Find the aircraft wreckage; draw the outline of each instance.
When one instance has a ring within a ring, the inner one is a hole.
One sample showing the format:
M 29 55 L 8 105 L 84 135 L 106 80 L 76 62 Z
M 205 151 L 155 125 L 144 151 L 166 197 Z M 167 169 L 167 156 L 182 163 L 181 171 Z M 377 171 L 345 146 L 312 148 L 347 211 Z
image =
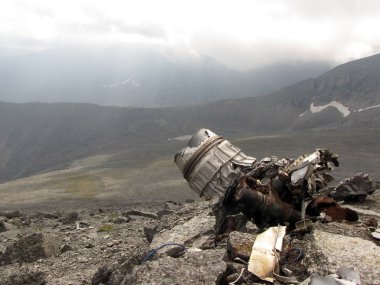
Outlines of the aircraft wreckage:
M 217 219 L 216 230 L 218 234 L 229 230 L 228 215 L 242 211 L 247 218 L 252 220 L 258 227 L 262 228 L 279 224 L 288 224 L 290 228 L 307 230 L 311 225 L 311 219 L 323 219 L 327 221 L 335 221 L 342 220 L 355 221 L 359 218 L 355 211 L 341 207 L 333 197 L 338 197 L 342 199 L 364 199 L 366 195 L 374 192 L 375 188 L 374 182 L 365 175 L 358 174 L 353 182 L 363 184 L 365 191 L 356 189 L 354 185 L 350 185 L 350 179 L 343 182 L 336 188 L 329 187 L 328 183 L 332 181 L 333 177 L 330 173 L 334 166 L 339 167 L 338 156 L 326 149 L 318 149 L 309 155 L 303 155 L 296 159 L 280 158 L 273 156 L 264 158 L 260 160 L 248 155 L 225 139 L 207 129 L 201 129 L 190 138 L 187 147 L 175 154 L 175 162 L 192 189 L 201 197 L 219 198 L 219 202 L 215 208 Z M 321 196 L 326 190 L 330 191 L 334 195 Z

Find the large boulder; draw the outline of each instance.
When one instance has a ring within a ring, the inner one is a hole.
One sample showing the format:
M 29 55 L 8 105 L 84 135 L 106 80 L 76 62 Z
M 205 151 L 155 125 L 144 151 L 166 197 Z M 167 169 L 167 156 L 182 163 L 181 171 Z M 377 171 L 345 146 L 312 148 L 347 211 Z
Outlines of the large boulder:
M 370 178 L 368 174 L 360 173 L 355 174 L 352 178 L 347 178 L 339 183 L 339 184 L 330 194 L 331 197 L 338 201 L 344 200 L 347 201 L 356 201 L 363 202 L 367 195 L 373 194 L 376 189 L 376 185 L 374 181 Z
M 22 237 L 11 245 L 7 246 L 5 251 L 0 257 L 0 265 L 5 265 L 14 263 L 33 262 L 39 259 L 59 255 L 60 251 L 60 240 L 57 236 L 44 234 L 40 233 L 34 233 L 29 235 Z
M 71 224 L 75 223 L 78 219 L 79 215 L 77 212 L 73 211 L 69 212 L 61 217 L 60 220 L 62 223 L 63 224 Z

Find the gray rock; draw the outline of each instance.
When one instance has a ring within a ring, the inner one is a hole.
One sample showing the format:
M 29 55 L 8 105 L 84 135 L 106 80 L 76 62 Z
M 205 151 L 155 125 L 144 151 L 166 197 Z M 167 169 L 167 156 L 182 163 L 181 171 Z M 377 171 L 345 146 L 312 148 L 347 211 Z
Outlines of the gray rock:
M 164 210 L 161 210 L 157 212 L 157 216 L 160 218 L 166 215 L 169 215 L 175 213 L 175 211 L 167 209 L 162 209 Z
M 60 252 L 63 253 L 68 251 L 72 251 L 73 249 L 70 245 L 66 244 L 63 244 L 60 248 Z
M 2 221 L 0 221 L 0 232 L 5 232 L 7 229 L 6 230 L 5 223 Z
M 87 243 L 83 246 L 88 249 L 90 248 L 93 248 L 95 246 L 91 243 Z
M 111 276 L 112 273 L 117 269 L 117 265 L 113 264 L 114 265 L 107 264 L 98 268 L 98 270 L 95 274 L 92 279 L 92 285 L 107 284 L 108 284 L 108 281 Z
M 356 201 L 363 202 L 367 195 L 373 194 L 376 188 L 375 182 L 370 178 L 368 174 L 364 174 L 360 172 L 356 174 L 351 178 L 347 178 L 339 183 L 339 184 L 330 194 L 331 197 L 338 201 L 344 200 L 347 201 Z
M 114 221 L 115 224 L 120 224 L 127 223 L 131 220 L 127 217 L 117 217 Z
M 31 262 L 35 261 L 42 258 L 47 258 L 51 256 L 55 256 L 59 255 L 60 243 L 61 239 L 56 236 L 52 235 L 48 235 L 40 233 L 34 233 L 29 235 L 22 237 L 18 240 L 12 244 L 6 247 L 5 253 L 0 257 L 0 264 L 5 265 L 14 263 Z
M 7 222 L 4 222 L 5 229 L 8 231 L 15 230 L 17 229 L 17 226 L 14 225 Z
M 223 250 L 206 250 L 202 251 L 194 251 L 188 252 L 180 258 L 173 258 L 169 256 L 165 256 L 156 260 L 145 263 L 141 265 L 135 266 L 133 272 L 124 279 L 122 284 L 144 285 L 149 284 L 161 285 L 172 284 L 190 285 L 197 284 L 215 284 L 226 269 L 226 265 L 223 259 L 225 251 Z
M 78 223 L 79 227 L 82 227 L 80 228 L 85 227 L 89 227 L 90 225 L 91 224 L 87 221 L 79 221 Z
M 12 274 L 5 279 L 7 280 L 0 280 L 0 284 L 3 285 L 41 285 L 46 284 L 45 278 L 45 274 L 43 272 L 37 271 L 33 271 L 26 269 L 22 269 L 21 271 L 15 274 Z
M 154 219 L 158 219 L 158 216 L 154 213 L 146 212 L 135 210 L 131 210 L 125 213 L 122 213 L 124 214 L 122 215 L 127 217 L 131 215 L 134 216 L 138 216 Z
M 153 239 L 156 232 L 157 225 L 152 225 L 154 226 L 145 226 L 144 229 L 144 233 L 146 238 L 149 243 L 152 242 Z
M 78 216 L 79 216 L 77 212 L 73 211 L 68 213 L 67 214 L 60 218 L 60 220 L 62 223 L 63 224 L 69 224 L 74 223 L 78 220 Z
M 59 218 L 58 214 L 53 213 L 37 212 L 34 216 L 34 217 L 39 218 L 53 219 L 57 219 Z
M 92 279 L 92 284 L 97 285 L 101 283 L 109 285 L 120 285 L 123 281 L 132 271 L 135 265 L 139 265 L 147 249 L 143 246 L 138 246 L 133 250 L 117 264 L 108 264 L 101 266 L 95 274 Z M 134 283 L 122 283 L 124 284 L 132 284 Z
M 18 218 L 24 216 L 24 214 L 21 210 L 18 210 L 14 211 L 10 211 L 0 212 L 0 216 L 3 216 L 9 219 Z

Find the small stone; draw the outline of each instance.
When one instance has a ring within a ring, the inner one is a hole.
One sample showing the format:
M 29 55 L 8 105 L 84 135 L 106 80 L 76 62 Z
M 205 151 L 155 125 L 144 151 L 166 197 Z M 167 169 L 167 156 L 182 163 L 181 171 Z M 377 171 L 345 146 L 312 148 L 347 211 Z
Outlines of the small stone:
M 157 226 L 147 226 L 145 227 L 144 228 L 144 233 L 146 238 L 149 243 L 153 241 L 154 235 L 156 231 Z
M 158 212 L 157 211 L 157 216 L 160 218 L 166 215 L 169 215 L 175 213 L 175 211 L 167 209 L 164 209 L 162 210 Z
M 72 251 L 73 250 L 71 246 L 67 244 L 63 244 L 60 248 L 60 252 L 63 253 L 68 251 Z
M 110 237 L 109 235 L 106 235 L 102 238 L 107 239 L 111 238 Z
M 34 216 L 34 217 L 39 218 L 54 219 L 58 219 L 58 214 L 50 213 L 41 212 L 37 212 Z
M 115 219 L 114 222 L 116 224 L 120 224 L 127 223 L 131 220 L 127 217 L 119 217 Z
M 79 224 L 80 227 L 86 227 L 90 226 L 89 222 L 87 221 L 80 221 Z
M 90 249 L 88 248 L 92 248 L 95 246 L 91 243 L 86 243 L 84 247 Z
M 153 219 L 158 219 L 158 216 L 156 214 L 152 213 L 146 212 L 136 210 L 132 210 L 130 211 L 129 211 L 125 213 L 123 213 L 123 216 L 127 216 L 127 217 L 131 215 L 135 216 L 139 216 Z

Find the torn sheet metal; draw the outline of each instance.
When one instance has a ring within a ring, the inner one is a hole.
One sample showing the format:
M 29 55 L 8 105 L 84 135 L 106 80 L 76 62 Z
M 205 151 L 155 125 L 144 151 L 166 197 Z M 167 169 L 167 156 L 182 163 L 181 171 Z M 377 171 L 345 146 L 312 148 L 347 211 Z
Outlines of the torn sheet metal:
M 266 231 L 257 236 L 252 248 L 250 259 L 248 265 L 248 271 L 252 273 L 261 279 L 270 282 L 274 281 L 274 274 L 278 269 L 279 256 L 278 252 L 282 250 L 282 245 L 286 230 L 286 226 L 278 226 L 276 227 L 271 227 Z

